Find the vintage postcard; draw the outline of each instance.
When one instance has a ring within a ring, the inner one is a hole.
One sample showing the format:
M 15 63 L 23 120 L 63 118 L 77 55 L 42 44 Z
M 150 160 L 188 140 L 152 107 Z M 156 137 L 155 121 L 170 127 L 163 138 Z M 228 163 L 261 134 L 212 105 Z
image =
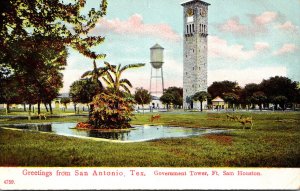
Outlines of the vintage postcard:
M 0 190 L 52 190 L 61 189 L 84 190 L 105 190 L 170 189 L 174 190 L 191 189 L 265 189 L 298 190 L 300 186 L 300 52 L 300 0 L 96 0 L 5 0 L 0 3 Z

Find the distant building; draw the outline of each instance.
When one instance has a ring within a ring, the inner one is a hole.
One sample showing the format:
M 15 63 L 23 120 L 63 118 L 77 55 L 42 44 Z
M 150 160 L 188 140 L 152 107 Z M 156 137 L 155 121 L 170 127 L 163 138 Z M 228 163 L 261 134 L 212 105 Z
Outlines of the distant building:
M 152 96 L 152 101 L 148 104 L 144 104 L 144 111 L 147 112 L 153 112 L 164 111 L 166 109 L 166 105 L 165 105 L 159 100 L 160 98 L 156 96 Z M 144 112 L 142 111 L 143 107 L 142 105 L 135 105 L 135 110 L 139 112 Z
M 161 102 L 159 97 L 155 96 L 152 96 L 152 101 L 150 103 L 152 107 L 152 108 L 157 109 L 161 109 L 165 107 L 165 105 Z
M 220 97 L 218 96 L 211 101 L 212 103 L 212 109 L 218 109 L 216 110 L 220 109 L 224 109 L 225 105 L 225 101 Z

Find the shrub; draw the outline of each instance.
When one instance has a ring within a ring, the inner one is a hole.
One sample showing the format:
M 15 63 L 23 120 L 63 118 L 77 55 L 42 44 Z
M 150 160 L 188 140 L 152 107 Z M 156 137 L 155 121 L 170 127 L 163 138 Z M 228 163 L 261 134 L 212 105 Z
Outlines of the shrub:
M 113 129 L 127 128 L 131 127 L 129 123 L 131 121 L 131 117 L 133 117 L 132 113 L 134 110 L 133 106 L 134 102 L 133 98 L 130 96 L 122 94 L 114 94 L 110 92 L 104 92 L 95 96 L 90 106 L 93 107 L 89 121 L 90 124 L 97 128 L 104 128 L 108 129 L 115 128 Z

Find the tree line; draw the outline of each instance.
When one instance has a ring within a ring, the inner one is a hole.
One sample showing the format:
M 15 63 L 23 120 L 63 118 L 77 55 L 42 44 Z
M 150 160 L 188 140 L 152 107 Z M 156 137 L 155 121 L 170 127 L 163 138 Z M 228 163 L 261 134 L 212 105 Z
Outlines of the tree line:
M 269 104 L 273 104 L 274 110 L 280 109 L 284 110 L 288 107 L 293 106 L 297 103 L 300 103 L 300 87 L 299 82 L 293 81 L 287 77 L 275 76 L 268 79 L 264 79 L 261 83 L 257 84 L 253 83 L 247 84 L 243 88 L 236 82 L 226 80 L 224 81 L 214 82 L 208 87 L 208 91 L 203 91 L 197 92 L 190 97 L 186 98 L 188 105 L 192 101 L 199 101 L 201 104 L 200 109 L 203 110 L 202 103 L 206 100 L 210 106 L 212 104 L 212 100 L 218 96 L 226 102 L 230 108 L 234 109 L 238 106 L 245 109 L 246 107 L 254 109 L 257 104 L 260 110 L 263 108 L 269 108 Z M 166 107 L 168 109 L 172 106 L 176 109 L 183 108 L 183 89 L 180 87 L 170 87 L 165 89 L 163 95 L 159 99 Z M 152 101 L 152 97 L 147 89 L 137 88 L 134 95 L 135 101 L 144 108 L 144 105 L 148 104 Z
M 250 106 L 250 108 L 254 108 L 257 104 L 260 110 L 263 108 L 269 108 L 269 105 L 272 104 L 275 110 L 280 109 L 284 110 L 288 107 L 293 107 L 296 103 L 300 103 L 300 89 L 299 82 L 293 81 L 287 77 L 277 76 L 265 79 L 259 84 L 254 83 L 246 84 L 244 88 L 240 87 L 237 82 L 225 81 L 219 82 L 215 82 L 208 88 L 208 92 L 212 98 L 219 96 L 224 99 L 224 101 L 228 103 L 230 107 L 234 109 L 234 105 L 239 105 L 243 107 Z
M 193 101 L 200 101 L 202 111 L 202 102 L 208 101 L 208 104 L 212 104 L 211 100 L 218 96 L 222 98 L 228 104 L 230 108 L 235 109 L 236 105 L 244 108 L 248 107 L 253 108 L 258 105 L 260 110 L 265 107 L 265 108 L 269 108 L 269 104 L 273 104 L 275 110 L 280 109 L 284 110 L 288 107 L 293 107 L 296 103 L 300 103 L 300 87 L 299 82 L 290 80 L 288 77 L 276 76 L 265 79 L 259 84 L 254 83 L 246 84 L 243 89 L 237 82 L 229 81 L 225 80 L 225 81 L 214 82 L 208 87 L 208 91 L 203 91 L 197 92 L 193 95 L 187 98 L 185 98 L 187 103 L 189 104 Z M 171 104 L 176 108 L 182 108 L 183 92 L 182 88 L 175 87 L 171 87 L 166 89 L 160 99 L 163 103 L 167 105 L 167 109 Z

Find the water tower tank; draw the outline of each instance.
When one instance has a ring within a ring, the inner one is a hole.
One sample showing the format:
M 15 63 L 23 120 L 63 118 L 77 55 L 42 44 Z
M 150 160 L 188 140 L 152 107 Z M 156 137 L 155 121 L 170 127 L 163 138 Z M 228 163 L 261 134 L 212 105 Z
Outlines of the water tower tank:
M 165 49 L 158 44 L 155 44 L 154 46 L 150 48 L 150 62 L 153 68 L 158 69 L 162 67 L 163 61 L 163 50 Z

